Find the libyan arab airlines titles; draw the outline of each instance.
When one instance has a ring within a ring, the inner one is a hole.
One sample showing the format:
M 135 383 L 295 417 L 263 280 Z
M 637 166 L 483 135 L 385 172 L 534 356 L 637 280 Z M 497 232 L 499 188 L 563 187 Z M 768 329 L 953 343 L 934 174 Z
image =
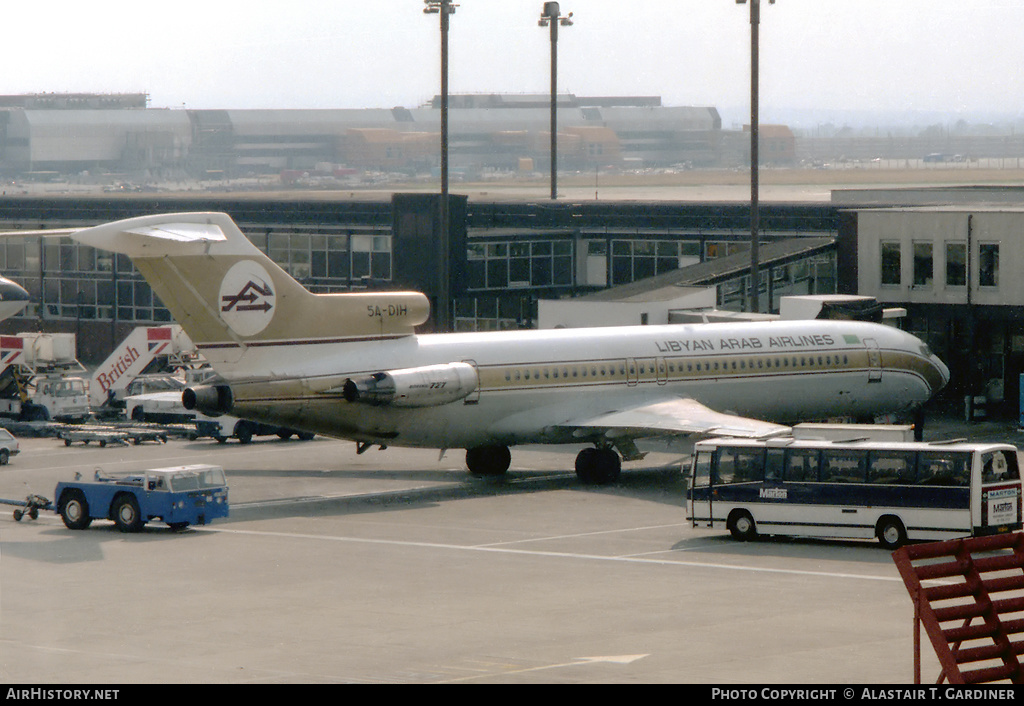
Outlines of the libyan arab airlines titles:
M 704 352 L 720 350 L 767 350 L 794 349 L 829 346 L 835 345 L 835 340 L 833 336 L 825 334 L 820 335 L 786 336 L 768 337 L 766 342 L 759 337 L 729 338 L 720 338 L 716 341 L 712 338 L 702 338 L 674 340 L 664 340 L 655 342 L 658 351 L 663 353 L 674 352 Z

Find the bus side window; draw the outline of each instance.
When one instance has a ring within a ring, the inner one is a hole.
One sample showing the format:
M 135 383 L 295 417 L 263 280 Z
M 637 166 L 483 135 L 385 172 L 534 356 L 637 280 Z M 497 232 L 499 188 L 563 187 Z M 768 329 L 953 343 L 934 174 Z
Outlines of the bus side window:
M 850 449 L 825 449 L 822 453 L 822 467 L 821 478 L 822 482 L 841 483 L 865 483 L 866 461 L 866 451 Z
M 696 456 L 694 468 L 693 487 L 706 487 L 710 486 L 712 451 L 699 451 Z
M 816 482 L 818 478 L 818 457 L 819 451 L 815 449 L 786 450 L 786 460 L 784 468 L 784 480 L 792 482 Z
M 716 473 L 716 484 L 723 484 L 749 482 L 762 480 L 764 476 L 764 450 L 757 448 L 725 447 L 719 449 Z
M 766 454 L 764 481 L 779 481 L 782 479 L 784 466 L 784 449 L 780 448 L 768 448 Z
M 733 449 L 725 448 L 719 448 L 717 456 L 717 462 L 715 470 L 715 485 L 731 484 L 735 482 L 736 468 L 736 463 Z
M 870 455 L 868 470 L 868 482 L 874 484 L 912 484 L 914 480 L 914 453 L 905 451 L 873 451 Z
M 921 451 L 918 457 L 917 485 L 926 485 L 957 486 L 964 487 L 970 485 L 970 468 L 971 454 L 966 452 Z
M 765 452 L 764 448 L 737 449 L 737 467 L 736 482 L 763 481 L 765 476 L 765 468 L 764 464 Z

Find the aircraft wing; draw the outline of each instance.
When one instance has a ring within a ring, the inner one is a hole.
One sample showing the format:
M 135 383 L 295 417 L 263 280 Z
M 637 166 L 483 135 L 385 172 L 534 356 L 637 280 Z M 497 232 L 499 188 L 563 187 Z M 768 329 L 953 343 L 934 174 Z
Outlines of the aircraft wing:
M 589 418 L 567 421 L 560 426 L 573 428 L 576 436 L 583 437 L 599 433 L 608 437 L 630 437 L 637 438 L 672 435 L 729 436 L 747 438 L 765 438 L 789 433 L 791 427 L 715 411 L 691 398 L 673 398 L 660 400 L 637 406 L 611 411 Z

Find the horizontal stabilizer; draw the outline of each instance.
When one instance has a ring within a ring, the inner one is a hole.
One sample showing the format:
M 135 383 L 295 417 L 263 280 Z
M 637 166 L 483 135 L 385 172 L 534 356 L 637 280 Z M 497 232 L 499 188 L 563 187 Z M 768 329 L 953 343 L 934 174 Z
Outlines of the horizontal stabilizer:
M 127 255 L 132 258 L 198 254 L 211 251 L 211 245 L 221 255 L 240 254 L 253 247 L 227 214 L 211 212 L 191 213 L 146 216 L 114 222 L 80 230 L 71 234 L 73 239 L 90 246 Z

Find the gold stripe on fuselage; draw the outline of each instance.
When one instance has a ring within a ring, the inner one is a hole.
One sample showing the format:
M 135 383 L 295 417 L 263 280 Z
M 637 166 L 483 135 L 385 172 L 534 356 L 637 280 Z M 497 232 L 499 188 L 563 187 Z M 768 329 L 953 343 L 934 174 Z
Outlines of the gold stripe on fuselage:
M 541 389 L 701 382 L 782 377 L 812 374 L 868 374 L 873 371 L 883 374 L 900 373 L 914 375 L 933 390 L 942 387 L 941 374 L 929 360 L 908 352 L 889 349 L 881 350 L 877 365 L 872 365 L 868 350 L 855 348 L 821 351 L 707 356 L 583 359 L 568 361 L 477 365 L 480 392 L 536 391 Z M 377 371 L 354 371 L 341 375 L 333 375 L 312 379 L 282 379 L 233 385 L 238 401 L 253 404 L 267 404 L 275 402 L 328 401 L 340 400 L 340 394 L 324 394 L 326 390 L 336 388 L 349 376 L 372 373 Z

